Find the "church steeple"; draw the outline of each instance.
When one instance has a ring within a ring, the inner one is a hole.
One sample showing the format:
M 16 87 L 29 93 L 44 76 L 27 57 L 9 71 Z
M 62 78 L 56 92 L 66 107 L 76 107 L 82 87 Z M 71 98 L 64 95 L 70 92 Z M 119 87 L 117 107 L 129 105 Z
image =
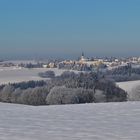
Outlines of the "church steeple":
M 82 52 L 81 59 L 81 61 L 84 61 L 85 60 L 84 56 L 84 52 Z
M 84 52 L 82 52 L 82 57 L 84 57 Z

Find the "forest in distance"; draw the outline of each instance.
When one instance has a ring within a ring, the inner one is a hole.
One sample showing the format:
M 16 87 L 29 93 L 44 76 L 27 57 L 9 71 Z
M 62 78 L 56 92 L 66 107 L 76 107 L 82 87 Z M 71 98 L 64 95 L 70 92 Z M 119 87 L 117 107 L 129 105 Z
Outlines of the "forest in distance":
M 39 81 L 32 81 L 24 82 L 9 84 L 5 84 L 0 86 L 0 102 L 14 103 L 30 105 L 42 105 L 73 104 L 89 103 L 108 102 L 120 102 L 127 101 L 127 93 L 122 89 L 118 87 L 114 81 L 110 79 L 98 74 L 93 72 L 87 73 L 83 73 L 81 72 L 76 74 L 76 73 L 68 71 L 63 72 L 60 76 L 55 76 L 54 72 L 50 71 L 49 71 L 45 73 L 45 76 L 51 79 Z M 44 76 L 44 75 L 44 73 L 40 73 L 40 76 Z

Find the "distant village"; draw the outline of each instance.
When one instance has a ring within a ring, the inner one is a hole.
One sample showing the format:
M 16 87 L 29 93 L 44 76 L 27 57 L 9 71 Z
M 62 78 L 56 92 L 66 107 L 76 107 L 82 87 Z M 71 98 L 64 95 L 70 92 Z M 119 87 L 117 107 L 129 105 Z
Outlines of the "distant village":
M 25 68 L 54 68 L 70 70 L 85 71 L 103 71 L 112 69 L 124 66 L 128 66 L 130 65 L 133 67 L 140 67 L 140 57 L 136 57 L 120 58 L 113 57 L 97 58 L 96 57 L 88 58 L 82 53 L 78 60 L 73 60 L 55 60 L 37 61 L 20 61 L 16 63 L 16 61 L 0 61 L 0 67 L 8 67 Z
M 83 52 L 79 60 L 75 61 L 71 60 L 66 60 L 61 62 L 57 65 L 59 69 L 69 69 L 83 71 L 93 71 L 102 70 L 100 71 L 109 70 L 115 68 L 126 66 L 139 67 L 140 67 L 140 57 L 136 57 L 122 58 L 117 58 L 113 57 L 107 58 L 108 57 L 104 58 L 87 58 L 83 55 L 85 54 Z

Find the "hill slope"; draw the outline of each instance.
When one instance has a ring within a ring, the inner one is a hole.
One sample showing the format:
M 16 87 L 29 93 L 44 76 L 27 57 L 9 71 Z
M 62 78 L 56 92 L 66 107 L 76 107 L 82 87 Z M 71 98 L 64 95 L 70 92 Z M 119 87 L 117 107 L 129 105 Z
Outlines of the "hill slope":
M 140 140 L 140 134 L 139 132 L 140 128 L 140 102 L 126 102 L 124 103 L 110 103 L 92 104 L 70 105 L 48 106 L 38 106 L 40 107 L 29 106 L 10 104 L 0 103 L 0 139 L 3 140 L 62 140 L 94 140 L 92 139 L 99 140 Z
M 140 101 L 140 80 L 136 80 L 138 81 L 130 81 L 122 82 L 118 82 L 117 85 L 128 93 L 128 100 L 135 101 Z

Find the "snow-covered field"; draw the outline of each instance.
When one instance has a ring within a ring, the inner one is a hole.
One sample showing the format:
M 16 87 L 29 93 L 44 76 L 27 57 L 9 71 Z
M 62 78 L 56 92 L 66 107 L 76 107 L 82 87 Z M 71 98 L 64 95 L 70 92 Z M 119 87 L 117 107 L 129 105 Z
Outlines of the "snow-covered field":
M 0 67 L 0 84 L 10 83 L 19 82 L 33 80 L 40 80 L 45 79 L 38 76 L 39 71 L 40 72 L 44 72 L 48 70 L 52 70 L 54 71 L 56 75 L 58 75 L 62 74 L 64 70 L 60 70 L 56 68 L 38 68 L 30 69 L 24 68 L 8 67 Z
M 140 94 L 140 80 L 137 81 L 134 81 L 120 82 L 117 83 L 118 86 L 123 89 L 128 93 L 130 100 L 134 100 L 134 98 L 137 98 L 135 97 L 140 98 L 140 96 L 139 97 L 138 92 Z M 138 96 L 135 96 L 136 95 Z
M 126 102 L 122 103 L 105 103 L 93 104 L 71 105 L 47 106 L 41 106 L 37 107 L 33 106 L 27 106 L 21 105 L 0 103 L 0 140 L 140 140 L 140 102 Z
M 136 80 L 138 81 L 133 81 L 119 82 L 117 84 L 118 86 L 128 92 L 130 92 L 132 89 L 133 88 L 139 85 L 140 85 L 140 80 Z

